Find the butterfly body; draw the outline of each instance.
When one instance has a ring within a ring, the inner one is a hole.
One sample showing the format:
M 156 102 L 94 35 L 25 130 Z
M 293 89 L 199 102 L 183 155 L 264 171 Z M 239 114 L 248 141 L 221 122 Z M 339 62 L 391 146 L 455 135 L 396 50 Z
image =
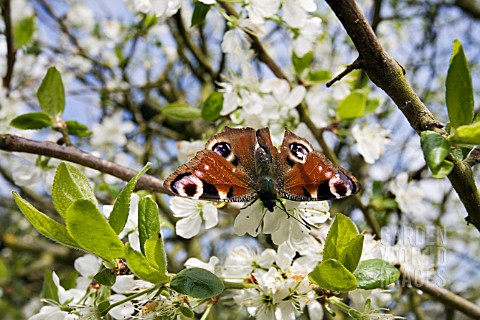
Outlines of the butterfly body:
M 206 143 L 205 150 L 198 152 L 192 160 L 181 166 L 165 180 L 164 186 L 176 195 L 189 198 L 215 201 L 236 202 L 246 202 L 259 198 L 269 211 L 273 211 L 278 199 L 283 198 L 296 201 L 316 201 L 341 198 L 349 196 L 359 191 L 360 187 L 356 179 L 348 171 L 331 163 L 323 154 L 315 152 L 309 142 L 286 129 L 283 142 L 279 150 L 273 145 L 268 128 L 256 130 L 252 128 L 233 129 L 226 127 L 222 132 L 214 136 Z

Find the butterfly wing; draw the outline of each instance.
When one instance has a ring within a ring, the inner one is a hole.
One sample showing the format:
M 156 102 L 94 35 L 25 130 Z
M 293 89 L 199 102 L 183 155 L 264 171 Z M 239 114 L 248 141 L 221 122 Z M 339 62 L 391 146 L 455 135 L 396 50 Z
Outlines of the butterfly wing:
M 209 139 L 205 147 L 206 149 L 214 151 L 223 157 L 234 166 L 247 174 L 250 178 L 255 179 L 256 174 L 255 167 L 255 154 L 256 140 L 255 129 L 251 128 L 233 128 L 225 127 L 223 131 Z
M 322 200 L 337 199 L 353 195 L 359 191 L 360 186 L 356 178 L 346 170 L 340 167 L 335 165 L 322 154 L 314 151 L 312 146 L 304 139 L 297 136 L 286 128 L 284 139 L 280 151 L 280 161 L 284 166 L 283 176 L 280 180 L 279 193 L 282 198 L 298 201 L 317 201 Z
M 204 150 L 197 153 L 193 159 L 187 163 L 181 166 L 165 180 L 164 186 L 174 194 L 178 196 L 189 198 L 215 201 L 236 202 L 243 202 L 248 201 L 257 197 L 255 190 L 253 188 L 253 182 L 249 176 L 217 153 L 210 150 Z

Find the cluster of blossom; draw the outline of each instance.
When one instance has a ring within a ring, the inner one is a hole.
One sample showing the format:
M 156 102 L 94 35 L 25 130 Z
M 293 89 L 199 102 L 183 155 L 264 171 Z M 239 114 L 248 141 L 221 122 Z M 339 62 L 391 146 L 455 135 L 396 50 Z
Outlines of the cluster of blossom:
M 184 266 L 204 268 L 228 281 L 243 283 L 249 282 L 254 286 L 224 294 L 222 299 L 232 300 L 240 306 L 244 306 L 249 314 L 260 319 L 293 319 L 307 308 L 310 314 L 321 314 L 323 309 L 318 301 L 318 290 L 308 279 L 308 275 L 322 259 L 323 244 L 329 229 L 329 208 L 325 202 L 295 204 L 287 201 L 286 206 L 290 217 L 284 212 L 264 212 L 263 208 L 248 208 L 241 212 L 235 223 L 235 229 L 237 233 L 247 232 L 254 235 L 260 233 L 255 225 L 260 225 L 263 216 L 263 228 L 278 232 L 271 232 L 273 241 L 278 245 L 278 249 L 254 250 L 245 246 L 236 247 L 230 250 L 222 266 L 218 257 L 212 256 L 208 263 L 192 258 L 188 259 Z M 179 314 L 186 299 L 173 291 L 159 295 L 154 295 L 154 285 L 142 280 L 136 280 L 133 275 L 120 275 L 111 289 L 110 303 L 118 304 L 108 312 L 114 319 L 123 319 L 135 314 L 137 318 L 149 319 L 162 313 L 172 315 Z M 57 315 L 59 319 L 95 319 L 99 311 L 94 307 L 98 289 L 92 281 L 94 275 L 99 272 L 102 264 L 100 259 L 92 255 L 88 254 L 75 261 L 75 268 L 80 275 L 75 288 L 66 290 L 61 287 L 57 276 L 53 273 L 53 280 L 58 290 L 59 301 L 49 301 L 41 308 L 39 313 L 29 318 L 34 320 L 51 319 L 50 316 Z M 392 245 L 379 242 L 369 235 L 365 235 L 363 250 L 361 261 L 374 258 L 379 258 L 395 264 L 400 264 L 406 271 L 417 270 L 431 271 L 432 265 L 427 256 L 423 255 L 419 249 L 406 243 Z M 198 233 L 200 227 L 190 228 L 202 224 L 202 220 L 206 220 L 206 227 L 215 227 L 217 220 L 217 208 L 209 202 L 179 198 L 173 198 L 171 207 L 175 215 L 182 218 L 177 224 L 176 232 L 180 235 Z M 127 238 L 133 248 L 139 251 L 138 218 L 138 205 L 139 197 L 132 193 L 129 215 L 125 228 L 119 235 L 120 239 Z M 379 290 L 355 290 L 348 293 L 360 311 L 369 298 L 375 308 L 384 307 L 391 297 L 389 291 Z M 106 218 L 112 210 L 112 206 L 104 206 L 103 211 Z M 321 228 L 310 230 L 305 228 L 305 222 Z M 132 300 L 123 294 L 127 293 L 136 293 Z M 252 220 L 245 221 L 247 215 L 251 215 Z M 201 313 L 202 308 L 193 309 Z

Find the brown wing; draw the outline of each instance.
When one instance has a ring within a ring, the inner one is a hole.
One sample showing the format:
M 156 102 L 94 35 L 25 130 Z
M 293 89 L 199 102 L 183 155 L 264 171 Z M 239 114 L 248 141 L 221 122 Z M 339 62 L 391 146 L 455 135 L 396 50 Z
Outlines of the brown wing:
M 314 151 L 310 143 L 286 129 L 284 139 L 280 151 L 280 161 L 284 169 L 282 178 L 280 179 L 282 183 L 279 187 L 279 192 L 282 198 L 298 201 L 314 201 L 343 198 L 359 192 L 360 186 L 356 178 L 346 170 L 340 167 L 335 165 L 322 154 Z
M 206 149 L 214 151 L 223 157 L 234 166 L 240 169 L 252 178 L 256 175 L 255 168 L 255 152 L 256 142 L 255 129 L 251 128 L 233 128 L 225 127 L 223 131 L 209 139 L 205 147 Z
M 165 180 L 164 186 L 174 194 L 183 197 L 216 201 L 237 202 L 244 202 L 256 198 L 257 194 L 253 188 L 253 181 L 249 176 L 217 153 L 210 150 L 204 150 L 197 153 L 193 159 L 187 163 L 181 166 Z

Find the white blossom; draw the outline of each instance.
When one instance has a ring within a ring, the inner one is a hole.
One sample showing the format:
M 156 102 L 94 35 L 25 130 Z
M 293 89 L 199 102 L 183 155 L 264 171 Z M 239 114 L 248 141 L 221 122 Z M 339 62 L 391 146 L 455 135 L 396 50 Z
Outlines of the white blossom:
M 191 238 L 199 233 L 202 225 L 202 220 L 205 220 L 205 228 L 208 229 L 216 226 L 218 219 L 218 215 L 217 208 L 212 204 L 206 201 L 197 200 L 178 197 L 175 197 L 170 200 L 170 208 L 174 214 L 174 217 L 181 218 L 176 224 L 176 234 L 187 239 Z
M 71 25 L 86 33 L 91 33 L 95 27 L 96 20 L 94 13 L 91 8 L 86 5 L 81 3 L 73 4 L 68 11 L 66 16 L 67 20 L 71 23 Z
M 373 125 L 366 125 L 362 128 L 358 125 L 354 125 L 352 128 L 352 134 L 357 143 L 357 148 L 358 152 L 362 155 L 367 163 L 372 164 L 384 154 L 385 150 L 385 145 L 391 142 L 388 137 L 392 131 L 384 129 L 379 125 L 375 124 Z
M 246 8 L 249 17 L 251 21 L 255 24 L 260 24 L 264 23 L 265 18 L 268 18 L 276 14 L 279 8 L 280 2 L 279 0 L 245 0 Z
M 190 258 L 184 263 L 185 267 L 190 268 L 191 268 L 195 267 L 204 269 L 210 271 L 211 273 L 215 273 L 215 268 L 218 263 L 219 263 L 219 259 L 215 256 L 211 256 L 208 262 L 209 263 L 206 263 L 196 258 Z
M 399 207 L 402 212 L 408 213 L 416 215 L 422 215 L 425 211 L 425 207 L 422 202 L 424 198 L 424 194 L 422 189 L 413 182 L 408 183 L 408 174 L 405 172 L 403 172 L 398 175 L 389 183 L 388 187 L 391 192 L 395 195 L 395 199 Z
M 279 245 L 286 241 L 293 249 L 298 251 L 308 244 L 309 231 L 305 224 L 314 225 L 318 225 L 325 222 L 329 218 L 328 205 L 325 201 L 313 202 L 296 202 L 287 200 L 285 204 L 288 214 L 278 207 L 272 212 L 267 212 L 260 201 L 242 210 L 237 217 L 234 223 L 234 230 L 237 235 L 242 235 L 246 233 L 255 236 L 261 232 L 272 235 L 272 240 L 275 244 Z
M 78 258 L 74 262 L 74 268 L 80 275 L 76 280 L 76 289 L 86 290 L 90 284 L 93 278 L 100 270 L 102 263 L 101 259 L 91 254 L 87 254 L 83 256 Z
M 313 44 L 320 35 L 321 33 L 321 28 L 322 20 L 317 17 L 312 17 L 306 21 L 303 27 L 299 30 L 298 34 L 294 39 L 292 45 L 293 49 L 295 53 L 298 57 L 302 57 L 308 52 L 313 50 Z
M 131 132 L 134 128 L 133 122 L 128 120 L 124 120 L 123 117 L 122 112 L 116 112 L 110 116 L 103 119 L 102 122 L 93 126 L 92 129 L 93 134 L 90 141 L 93 146 L 103 150 L 111 151 L 117 154 L 118 150 L 118 146 L 123 146 L 127 143 L 127 139 L 125 134 Z
M 312 0 L 281 0 L 283 13 L 282 16 L 286 23 L 290 26 L 294 28 L 299 28 L 303 27 L 308 16 L 308 13 L 316 10 L 316 3 Z
M 127 7 L 131 10 L 135 12 L 148 13 L 154 13 L 161 21 L 172 16 L 179 10 L 182 4 L 182 0 L 125 0 Z
M 136 193 L 132 193 L 130 198 L 130 202 L 129 213 L 126 223 L 123 230 L 118 235 L 120 239 L 121 239 L 127 236 L 131 247 L 137 251 L 141 251 L 140 246 L 140 242 L 138 230 L 138 205 L 140 198 Z M 103 205 L 103 213 L 105 217 L 109 217 L 113 209 L 114 205 Z
M 258 268 L 268 269 L 272 265 L 276 258 L 276 252 L 272 249 L 266 249 L 260 253 L 255 250 L 247 248 L 246 246 L 238 246 L 229 251 L 224 264 L 224 269 L 223 276 L 246 278 Z

